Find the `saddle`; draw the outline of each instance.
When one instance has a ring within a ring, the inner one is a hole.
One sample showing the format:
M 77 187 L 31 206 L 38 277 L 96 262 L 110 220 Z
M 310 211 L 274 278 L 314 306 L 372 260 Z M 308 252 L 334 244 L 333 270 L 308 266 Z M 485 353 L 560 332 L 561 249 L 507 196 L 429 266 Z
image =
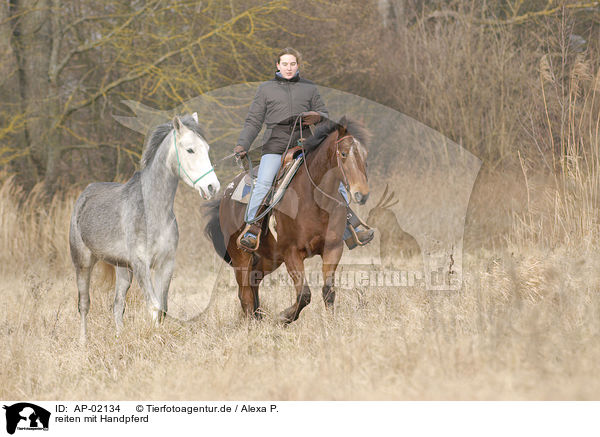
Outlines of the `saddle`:
M 259 211 L 264 211 L 264 207 L 271 208 L 276 208 L 290 216 L 295 217 L 298 207 L 298 199 L 294 192 L 290 192 L 294 194 L 286 197 L 286 201 L 280 203 L 291 181 L 302 163 L 304 159 L 300 145 L 289 150 L 283 158 L 282 163 L 274 181 L 273 186 L 269 193 L 264 199 Z M 240 180 L 231 197 L 234 200 L 243 203 L 249 203 L 252 180 L 256 178 L 258 173 L 258 168 L 253 169 L 252 178 L 248 171 Z M 244 250 L 253 252 L 258 248 L 263 230 L 264 216 L 263 218 L 248 226 L 246 231 L 249 231 L 256 236 L 256 243 L 253 249 L 247 247 L 247 243 L 241 244 L 241 239 L 244 238 L 244 231 L 238 237 L 237 246 Z M 266 216 L 268 219 L 268 226 L 275 239 L 277 240 L 277 233 L 275 229 L 276 225 L 274 216 L 269 212 Z
M 263 205 L 268 207 L 277 205 L 281 200 L 294 176 L 302 164 L 304 157 L 300 156 L 302 152 L 300 146 L 296 146 L 288 151 L 283 158 L 283 163 L 280 168 L 274 182 L 274 187 L 271 191 L 272 195 L 265 198 Z M 231 199 L 245 204 L 249 203 L 251 187 L 258 174 L 259 166 L 252 168 L 252 176 L 248 170 L 245 175 L 239 181 L 232 194 Z

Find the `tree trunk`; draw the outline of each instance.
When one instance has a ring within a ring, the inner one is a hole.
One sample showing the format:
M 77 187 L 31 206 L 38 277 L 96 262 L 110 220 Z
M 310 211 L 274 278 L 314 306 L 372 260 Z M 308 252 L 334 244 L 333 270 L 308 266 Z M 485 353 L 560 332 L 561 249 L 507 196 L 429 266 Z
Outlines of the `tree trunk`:
M 51 7 L 57 5 L 48 0 L 13 0 L 13 13 L 21 15 L 13 38 L 19 70 L 19 85 L 22 102 L 22 109 L 26 114 L 28 120 L 25 127 L 25 140 L 34 166 L 33 173 L 37 180 L 43 180 L 47 189 L 53 190 L 57 177 L 58 149 L 57 133 L 54 124 L 59 112 L 58 89 L 49 76 L 51 55 L 53 50 L 53 37 L 52 14 L 59 14 Z
M 4 87 L 6 84 L 6 89 L 10 89 L 9 83 L 13 83 L 16 78 L 17 70 L 17 61 L 11 42 L 13 31 L 14 22 L 10 18 L 10 13 L 9 4 L 6 2 L 0 2 L 0 58 L 3 62 L 0 62 L 0 87 Z

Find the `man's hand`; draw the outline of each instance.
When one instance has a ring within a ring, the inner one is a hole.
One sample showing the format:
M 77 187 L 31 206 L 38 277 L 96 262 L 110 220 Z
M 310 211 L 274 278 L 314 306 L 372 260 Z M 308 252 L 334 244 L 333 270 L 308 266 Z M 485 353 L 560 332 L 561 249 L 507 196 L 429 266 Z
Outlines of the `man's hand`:
M 307 112 L 303 112 L 302 115 L 302 121 L 304 125 L 312 125 L 318 123 L 321 119 L 321 117 L 317 112 L 313 111 L 309 111 Z
M 234 149 L 234 153 L 237 158 L 241 158 L 245 157 L 247 152 L 246 151 L 243 146 L 239 145 L 236 145 Z

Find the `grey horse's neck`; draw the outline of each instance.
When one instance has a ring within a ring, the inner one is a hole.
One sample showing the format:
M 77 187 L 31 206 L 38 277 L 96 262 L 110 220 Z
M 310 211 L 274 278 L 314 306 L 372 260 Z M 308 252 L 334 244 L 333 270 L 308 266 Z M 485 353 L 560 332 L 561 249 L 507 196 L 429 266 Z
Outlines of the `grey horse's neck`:
M 171 162 L 168 162 L 169 152 L 173 146 L 173 136 L 170 132 L 165 138 L 161 144 L 150 164 L 141 171 L 142 192 L 144 199 L 144 205 L 152 214 L 153 221 L 158 225 L 164 223 L 173 219 L 173 204 L 178 185 L 179 178 L 172 169 Z

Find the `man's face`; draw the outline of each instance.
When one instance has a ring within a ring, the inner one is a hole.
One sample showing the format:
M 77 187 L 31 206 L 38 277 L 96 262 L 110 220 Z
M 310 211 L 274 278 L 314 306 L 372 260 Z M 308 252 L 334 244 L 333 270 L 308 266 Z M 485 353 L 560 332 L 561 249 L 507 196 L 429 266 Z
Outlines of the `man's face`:
M 281 74 L 285 79 L 289 79 L 293 78 L 296 73 L 298 69 L 298 65 L 295 55 L 287 54 L 280 57 L 278 64 L 277 62 L 277 67 Z

